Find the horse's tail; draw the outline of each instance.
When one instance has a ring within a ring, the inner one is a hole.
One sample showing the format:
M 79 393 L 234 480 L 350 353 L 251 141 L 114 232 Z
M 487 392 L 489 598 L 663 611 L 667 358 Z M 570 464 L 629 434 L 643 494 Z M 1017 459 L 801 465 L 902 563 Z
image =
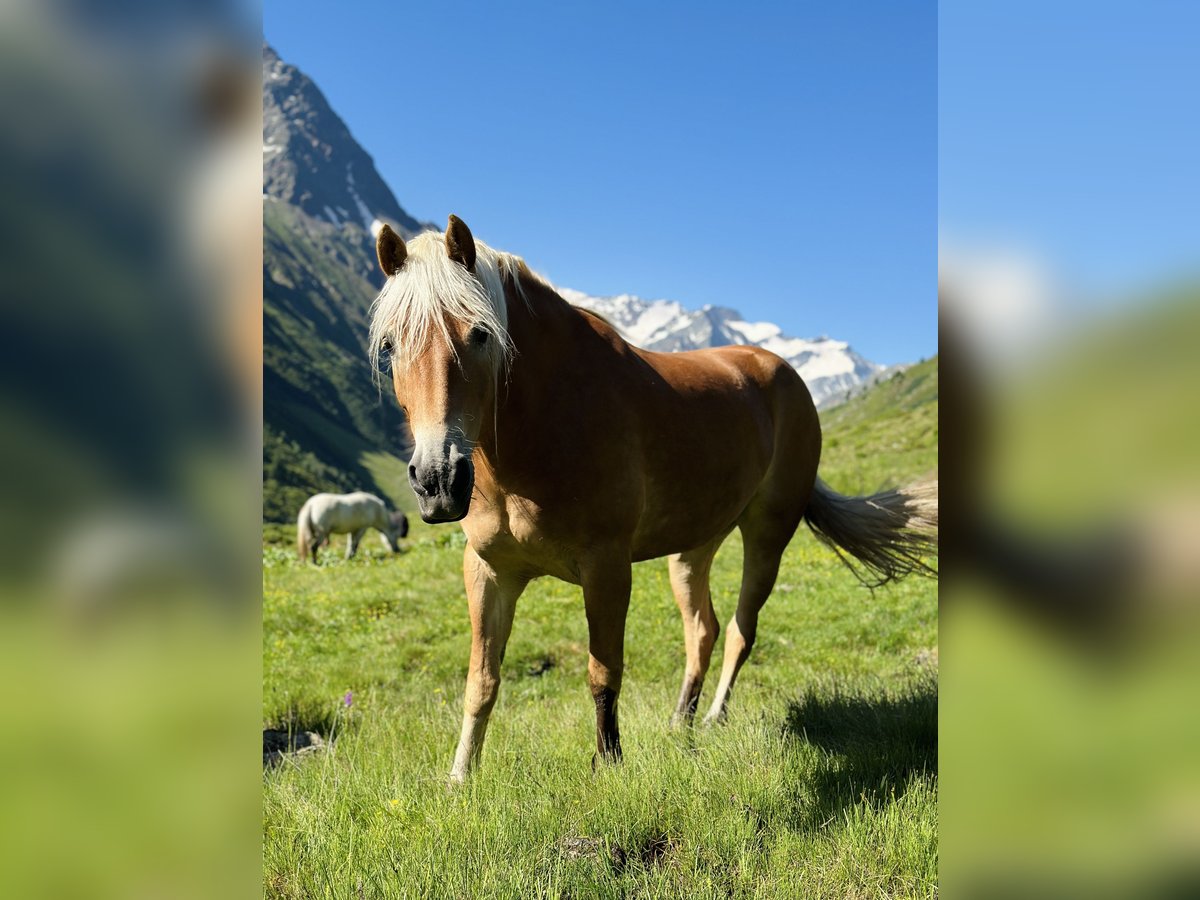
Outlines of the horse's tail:
M 312 543 L 311 502 L 306 502 L 302 507 L 298 516 L 297 525 L 297 548 L 299 559 L 304 562 L 308 557 Z
M 936 554 L 938 546 L 938 483 L 933 480 L 865 496 L 851 497 L 838 494 L 818 478 L 804 518 L 817 537 L 831 547 L 860 580 L 871 586 L 879 586 L 914 572 L 936 576 L 936 571 L 925 561 L 925 557 Z M 855 558 L 862 566 L 857 566 L 846 554 Z

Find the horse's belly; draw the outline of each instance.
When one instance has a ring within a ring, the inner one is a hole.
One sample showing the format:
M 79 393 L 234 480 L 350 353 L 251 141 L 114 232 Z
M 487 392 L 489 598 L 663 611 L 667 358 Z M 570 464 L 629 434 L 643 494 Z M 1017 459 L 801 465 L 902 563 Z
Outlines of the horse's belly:
M 715 399 L 695 410 L 680 409 L 673 418 L 662 416 L 655 427 L 648 427 L 644 447 L 644 494 L 642 508 L 633 543 L 634 557 L 641 560 L 693 549 L 729 531 L 759 489 L 775 455 L 776 427 L 763 396 L 754 390 Z
M 355 531 L 361 526 L 362 515 L 357 509 L 337 508 L 324 518 L 323 523 L 327 532 L 343 534 Z
M 729 531 L 760 488 L 769 464 L 770 456 L 752 445 L 741 444 L 727 453 L 713 453 L 706 459 L 692 458 L 687 464 L 659 475 L 651 473 L 647 480 L 643 507 L 633 539 L 632 554 L 638 560 L 654 558 L 696 548 Z
M 679 494 L 668 501 L 648 502 L 633 538 L 632 554 L 635 561 L 655 558 L 692 549 L 707 543 L 731 529 L 754 495 L 757 485 L 758 484 L 688 486 L 681 483 L 678 487 Z

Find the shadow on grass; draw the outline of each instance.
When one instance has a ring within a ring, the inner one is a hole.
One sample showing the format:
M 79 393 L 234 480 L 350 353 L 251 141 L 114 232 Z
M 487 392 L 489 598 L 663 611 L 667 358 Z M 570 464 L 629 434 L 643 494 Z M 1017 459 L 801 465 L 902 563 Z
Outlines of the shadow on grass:
M 796 799 L 793 825 L 803 829 L 819 829 L 840 818 L 844 811 L 863 801 L 880 808 L 900 797 L 917 781 L 936 787 L 938 759 L 937 680 L 931 674 L 898 689 L 882 687 L 865 692 L 847 690 L 835 684 L 810 688 L 800 700 L 789 704 L 784 726 L 784 736 L 822 750 L 812 782 Z

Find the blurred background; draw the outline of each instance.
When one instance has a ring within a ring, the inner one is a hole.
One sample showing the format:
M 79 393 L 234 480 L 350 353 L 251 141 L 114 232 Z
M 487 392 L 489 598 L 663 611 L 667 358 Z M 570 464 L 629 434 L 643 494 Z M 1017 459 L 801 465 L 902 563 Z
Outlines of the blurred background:
M 260 773 L 252 747 L 259 708 L 259 489 L 261 358 L 261 183 L 258 10 L 249 2 L 137 2 L 105 4 L 56 0 L 12 0 L 0 6 L 0 267 L 0 372 L 0 680 L 6 693 L 0 826 L 0 892 L 7 896 L 228 896 L 258 892 Z
M 1200 369 L 1200 178 L 1194 39 L 1200 27 L 1196 6 L 1179 3 L 946 3 L 939 18 L 939 263 L 944 551 L 941 588 L 940 879 L 947 896 L 1195 896 L 1200 887 L 1200 724 L 1196 703 L 1200 585 L 1200 427 L 1196 416 Z

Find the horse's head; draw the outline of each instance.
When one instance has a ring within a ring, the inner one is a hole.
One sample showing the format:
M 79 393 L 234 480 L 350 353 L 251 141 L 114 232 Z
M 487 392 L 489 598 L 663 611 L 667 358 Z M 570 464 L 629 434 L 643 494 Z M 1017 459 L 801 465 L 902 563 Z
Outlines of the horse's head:
M 409 528 L 407 517 L 402 512 L 396 511 L 388 514 L 388 529 L 384 534 L 386 542 L 392 552 L 400 552 L 399 540 L 407 536 Z
M 416 447 L 407 472 L 425 523 L 457 522 L 468 514 L 474 483 L 472 454 L 484 428 L 493 421 L 498 379 L 511 348 L 506 326 L 507 315 L 497 253 L 482 245 L 478 248 L 465 223 L 451 215 L 446 234 L 426 233 L 413 238 L 408 246 L 387 224 L 381 228 L 377 241 L 378 260 L 388 280 L 374 306 L 371 325 L 371 355 L 378 371 L 389 371 L 395 394 L 408 419 Z

